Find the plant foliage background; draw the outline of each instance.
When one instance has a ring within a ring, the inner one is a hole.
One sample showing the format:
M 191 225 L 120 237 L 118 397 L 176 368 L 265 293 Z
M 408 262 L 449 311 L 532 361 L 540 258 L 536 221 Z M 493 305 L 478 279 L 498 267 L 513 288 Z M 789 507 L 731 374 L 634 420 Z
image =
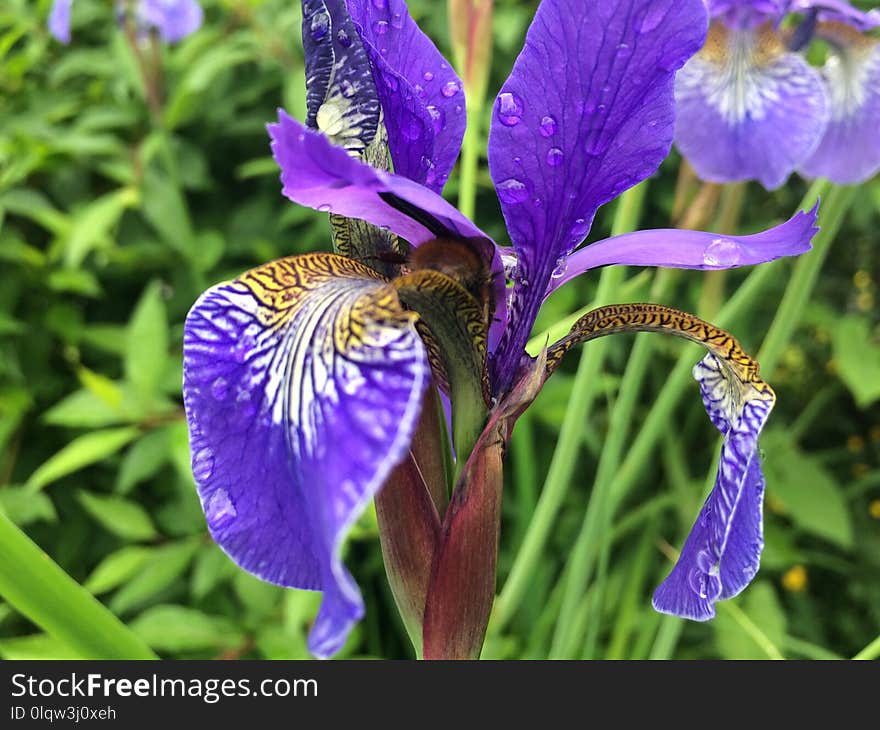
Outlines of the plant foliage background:
M 182 323 L 188 309 L 206 287 L 273 258 L 330 247 L 326 218 L 283 199 L 265 128 L 279 105 L 304 118 L 304 85 L 298 3 L 291 0 L 206 0 L 204 28 L 177 46 L 156 46 L 165 75 L 152 107 L 133 51 L 104 0 L 77 0 L 71 46 L 56 43 L 44 28 L 50 0 L 6 0 L 0 10 L 0 510 L 162 656 L 179 657 L 305 658 L 305 637 L 320 596 L 266 585 L 237 569 L 209 539 L 193 485 L 180 395 Z M 880 271 L 880 179 L 858 188 L 812 294 L 770 380 L 780 396 L 764 440 L 767 479 L 766 544 L 761 573 L 751 587 L 712 623 L 688 624 L 653 613 L 649 598 L 704 496 L 717 445 L 692 385 L 673 411 L 658 445 L 634 464 L 635 476 L 601 541 L 604 554 L 581 611 L 565 620 L 583 621 L 584 656 L 707 658 L 852 656 L 880 634 L 880 319 L 876 302 Z M 484 657 L 547 657 L 559 613 L 559 587 L 584 517 L 615 398 L 634 338 L 612 338 L 581 440 L 565 500 L 524 598 L 500 631 L 492 625 Z M 508 462 L 499 577 L 500 589 L 531 520 L 571 396 L 577 357 L 570 360 L 518 425 Z M 386 586 L 373 517 L 365 517 L 351 536 L 348 562 L 365 593 L 367 613 L 342 655 L 406 658 L 411 652 Z M 76 650 L 0 602 L 0 656 L 7 659 L 78 656 Z M 786 286 L 793 262 L 774 263 L 773 279 L 728 327 L 751 352 L 757 352 Z M 497 1 L 491 94 L 509 71 L 537 2 Z M 808 188 L 795 176 L 774 194 L 749 185 L 740 221 L 741 233 L 768 227 L 790 216 Z M 628 445 L 686 345 L 659 337 L 627 439 Z M 680 157 L 674 152 L 648 186 L 642 227 L 669 227 Z M 687 271 L 668 278 L 663 303 L 688 309 L 711 307 L 702 273 Z M 535 332 L 592 301 L 596 281 L 578 281 L 554 296 Z M 409 0 L 411 13 L 448 54 L 446 15 L 430 0 Z M 483 159 L 476 222 L 503 241 L 501 220 Z M 649 273 L 631 269 L 617 300 L 644 298 L 652 285 Z M 607 236 L 614 209 L 601 212 L 592 236 Z M 722 283 L 729 294 L 749 272 L 735 271 Z M 454 175 L 446 193 L 457 194 Z

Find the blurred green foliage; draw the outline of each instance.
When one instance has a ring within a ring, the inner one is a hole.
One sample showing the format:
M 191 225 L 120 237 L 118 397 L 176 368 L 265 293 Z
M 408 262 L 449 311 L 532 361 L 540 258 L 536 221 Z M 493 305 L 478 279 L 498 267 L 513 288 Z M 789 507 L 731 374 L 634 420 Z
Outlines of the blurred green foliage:
M 206 0 L 204 29 L 176 46 L 131 45 L 103 0 L 76 0 L 72 45 L 57 44 L 44 29 L 50 1 L 6 0 L 0 10 L 0 509 L 164 657 L 305 658 L 305 637 L 320 596 L 270 586 L 237 569 L 209 539 L 194 489 L 180 395 L 182 326 L 187 310 L 208 286 L 275 257 L 330 247 L 326 218 L 283 199 L 265 129 L 279 106 L 303 118 L 304 86 L 297 3 L 291 0 Z M 880 320 L 875 302 L 880 275 L 880 180 L 860 188 L 795 336 L 772 380 L 780 399 L 762 444 L 768 484 L 765 556 L 758 580 L 712 623 L 674 625 L 651 610 L 650 595 L 698 511 L 716 444 L 696 394 L 678 409 L 662 444 L 614 519 L 607 584 L 602 601 L 598 656 L 766 657 L 765 639 L 790 657 L 851 656 L 874 638 L 880 626 Z M 584 429 L 576 476 L 528 595 L 503 633 L 490 635 L 486 657 L 545 657 L 559 598 L 552 593 L 584 514 L 610 412 L 633 338 L 611 340 L 599 401 Z M 503 581 L 534 509 L 569 398 L 575 357 L 522 420 L 509 459 L 498 585 Z M 384 578 L 374 519 L 369 513 L 354 530 L 346 559 L 364 592 L 368 612 L 342 654 L 406 658 L 410 650 Z M 73 657 L 77 653 L 0 603 L 0 657 Z M 500 86 L 519 48 L 536 2 L 497 1 L 492 92 Z M 750 185 L 741 222 L 742 233 L 764 228 L 790 216 L 807 186 L 797 178 L 772 195 Z M 788 263 L 770 289 L 731 330 L 756 352 L 787 282 Z M 650 185 L 642 227 L 668 227 L 680 158 L 673 154 Z M 595 279 L 570 284 L 547 304 L 536 332 L 592 300 Z M 683 344 L 661 340 L 636 413 L 649 408 Z M 501 242 L 506 239 L 483 160 L 477 221 Z M 429 0 L 410 0 L 412 13 L 445 52 L 449 47 L 444 14 Z M 703 275 L 679 274 L 663 303 L 694 310 L 702 299 Z M 646 296 L 648 275 L 633 270 L 629 288 Z M 591 236 L 607 236 L 611 216 L 603 212 Z M 723 282 L 730 293 L 746 273 L 736 271 Z

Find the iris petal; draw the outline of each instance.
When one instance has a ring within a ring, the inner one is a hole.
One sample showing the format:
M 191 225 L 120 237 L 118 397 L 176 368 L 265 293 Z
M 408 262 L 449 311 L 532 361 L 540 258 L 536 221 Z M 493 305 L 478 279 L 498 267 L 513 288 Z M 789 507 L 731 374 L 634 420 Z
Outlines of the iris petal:
M 431 40 L 419 28 L 410 15 L 404 0 L 346 0 L 352 19 L 359 25 L 361 37 L 369 55 L 388 134 L 389 145 L 396 172 L 440 192 L 459 154 L 466 124 L 465 100 L 462 82 Z
M 811 154 L 818 144 L 828 119 L 828 102 L 820 76 L 800 55 L 787 51 L 779 38 L 768 25 L 756 30 L 730 30 L 720 24 L 713 24 L 705 47 L 676 76 L 675 91 L 677 110 L 675 143 L 703 180 L 718 182 L 758 179 L 767 189 L 775 189 Z
M 170 43 L 178 41 L 197 30 L 201 26 L 203 19 L 203 11 L 197 0 L 141 0 L 138 7 L 138 16 L 141 21 L 157 29 L 162 40 Z
M 538 9 L 521 52 L 494 105 L 488 150 L 490 171 L 519 261 L 514 299 L 514 323 L 497 362 L 517 364 L 550 279 L 560 260 L 585 238 L 597 208 L 656 171 L 671 147 L 674 117 L 673 74 L 702 44 L 708 19 L 700 0 L 544 0 Z M 509 386 L 513 371 L 500 374 L 500 381 Z
M 880 42 L 875 38 L 864 36 L 845 26 L 820 24 L 819 33 L 833 42 L 836 50 L 830 57 L 822 70 L 830 102 L 831 118 L 818 147 L 800 168 L 802 173 L 811 177 L 826 177 L 839 184 L 856 184 L 867 180 L 880 170 L 880 134 L 877 129 L 880 118 Z
M 819 203 L 811 211 L 798 213 L 785 223 L 757 234 L 742 236 L 721 236 L 716 233 L 676 229 L 647 230 L 624 234 L 594 243 L 579 250 L 568 258 L 564 271 L 560 270 L 552 281 L 547 294 L 588 270 L 608 265 L 647 266 L 708 270 L 731 268 L 768 262 L 781 257 L 799 255 L 810 250 L 810 241 L 818 231 L 816 224 Z
M 694 367 L 694 377 L 699 382 L 703 401 L 710 419 L 725 437 L 715 484 L 687 538 L 675 567 L 655 592 L 652 603 L 658 611 L 696 620 L 707 620 L 715 615 L 714 602 L 735 596 L 749 583 L 757 571 L 763 545 L 762 522 L 762 503 L 764 483 L 758 450 L 758 437 L 775 402 L 773 390 L 757 377 L 756 369 L 745 379 L 712 352 Z
M 425 351 L 414 325 L 415 315 L 402 309 L 393 289 L 367 267 L 333 254 L 313 254 L 274 261 L 205 292 L 187 316 L 184 339 L 184 395 L 190 434 L 194 476 L 212 537 L 241 567 L 272 583 L 325 592 L 310 638 L 310 648 L 317 656 L 328 656 L 339 650 L 352 624 L 363 615 L 363 603 L 356 584 L 341 562 L 341 545 L 347 531 L 396 464 L 406 455 L 418 417 L 422 396 L 430 377 Z
M 51 34 L 58 40 L 66 44 L 70 42 L 71 38 L 71 10 L 73 0 L 54 0 L 50 13 L 48 21 L 48 27 Z

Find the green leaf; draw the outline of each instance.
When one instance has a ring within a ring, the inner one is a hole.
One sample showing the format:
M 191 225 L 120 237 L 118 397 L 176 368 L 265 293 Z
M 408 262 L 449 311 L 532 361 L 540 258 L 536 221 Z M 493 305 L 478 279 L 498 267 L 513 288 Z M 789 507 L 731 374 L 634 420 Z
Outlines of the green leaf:
M 840 486 L 820 461 L 812 455 L 801 451 L 786 433 L 780 429 L 771 429 L 761 438 L 761 448 L 765 454 L 764 467 L 769 497 L 775 500 L 778 506 L 800 528 L 812 534 L 828 540 L 844 548 L 851 548 L 854 542 L 852 523 L 847 504 Z
M 0 392 L 0 449 L 2 449 L 19 425 L 32 404 L 31 396 L 27 390 L 20 388 L 2 388 Z
M 80 503 L 86 511 L 106 529 L 112 533 L 124 539 L 134 541 L 144 541 L 156 538 L 158 533 L 146 511 L 139 504 L 119 497 L 98 495 L 85 491 L 79 491 L 78 496 Z
M 241 572 L 235 564 L 215 543 L 211 542 L 201 548 L 195 562 L 191 582 L 191 589 L 193 596 L 196 600 L 201 600 L 220 584 L 229 578 Z
M 105 593 L 117 587 L 139 572 L 155 553 L 156 548 L 137 546 L 128 546 L 106 556 L 95 568 L 84 583 L 84 587 L 96 595 Z
M 11 486 L 0 489 L 0 510 L 13 522 L 19 526 L 25 526 L 34 522 L 41 521 L 53 522 L 57 521 L 57 515 L 53 503 L 45 493 L 34 493 L 22 487 L 16 486 Z
M 93 200 L 75 214 L 69 233 L 63 240 L 64 260 L 66 267 L 77 269 L 91 251 L 97 247 L 105 247 L 113 244 L 109 235 L 126 209 L 134 206 L 138 203 L 139 197 L 137 190 L 132 188 L 124 188 Z
M 168 587 L 183 574 L 191 562 L 199 546 L 199 540 L 188 539 L 155 549 L 152 557 L 135 577 L 120 588 L 110 601 L 110 608 L 117 613 L 124 613 L 141 605 Z
M 100 297 L 102 293 L 102 288 L 96 277 L 91 272 L 81 269 L 58 269 L 50 272 L 46 280 L 50 289 L 57 292 L 74 294 L 94 298 Z
M 0 639 L 0 656 L 5 660 L 13 661 L 18 660 L 78 660 L 88 658 L 62 641 L 48 634 L 35 634 L 19 637 Z
M 246 637 L 231 620 L 209 615 L 194 609 L 176 605 L 159 605 L 146 610 L 130 623 L 131 629 L 155 650 L 171 652 L 180 652 L 204 650 L 218 651 L 238 646 L 244 643 Z
M 44 423 L 57 426 L 89 428 L 97 428 L 124 423 L 128 421 L 120 409 L 111 407 L 106 401 L 86 389 L 81 389 L 72 393 L 53 406 L 43 414 L 42 419 Z
M 139 430 L 133 426 L 92 432 L 76 438 L 46 461 L 31 475 L 25 486 L 32 491 L 37 491 L 49 484 L 78 470 L 102 460 L 115 453 L 139 434 Z
M 779 603 L 774 589 L 771 584 L 764 580 L 751 585 L 737 605 L 751 622 L 777 647 L 782 647 L 785 641 L 787 623 L 785 613 Z M 719 610 L 716 618 L 712 623 L 719 651 L 722 657 L 728 659 L 768 659 L 767 653 L 756 641 L 754 637 L 734 616 L 734 612 Z
M 128 378 L 138 391 L 145 396 L 155 395 L 163 371 L 168 347 L 168 332 L 167 317 L 159 282 L 152 282 L 144 291 L 129 323 L 127 331 L 125 362 L 125 371 Z
M 872 338 L 870 322 L 867 318 L 853 315 L 848 315 L 838 320 L 832 331 L 834 354 L 840 377 L 852 394 L 858 406 L 864 409 L 871 405 L 880 398 L 880 344 L 876 337 Z
M 124 456 L 117 475 L 116 490 L 121 493 L 127 493 L 138 483 L 154 475 L 170 458 L 171 443 L 169 429 L 161 428 L 147 434 L 134 443 Z

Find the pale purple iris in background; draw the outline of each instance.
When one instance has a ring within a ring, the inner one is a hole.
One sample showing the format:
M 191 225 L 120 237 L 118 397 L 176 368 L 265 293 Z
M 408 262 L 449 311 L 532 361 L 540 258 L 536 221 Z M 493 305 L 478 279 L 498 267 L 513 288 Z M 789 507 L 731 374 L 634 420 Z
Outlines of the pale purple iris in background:
M 430 374 L 426 352 L 412 322 L 384 300 L 385 280 L 365 267 L 324 253 L 273 262 L 205 292 L 187 317 L 184 342 L 184 389 L 196 481 L 212 536 L 240 566 L 268 581 L 325 593 L 310 639 L 310 649 L 320 657 L 336 653 L 365 608 L 357 586 L 342 563 L 341 548 L 348 529 L 408 450 Z M 606 264 L 710 269 L 750 265 L 805 252 L 815 231 L 815 210 L 763 233 L 742 237 L 678 230 L 640 231 L 581 247 L 598 208 L 654 173 L 668 153 L 674 136 L 674 74 L 704 43 L 708 18 L 702 0 L 544 0 L 538 9 L 522 51 L 493 105 L 488 154 L 490 170 L 513 248 L 490 247 L 496 306 L 488 345 L 490 402 L 497 410 L 537 363 L 524 350 L 541 303 L 559 284 Z M 283 112 L 269 129 L 285 195 L 296 203 L 380 226 L 416 247 L 436 238 L 489 239 L 480 229 L 439 195 L 459 153 L 466 116 L 462 83 L 433 44 L 416 26 L 402 0 L 304 3 L 308 82 L 320 79 L 333 88 L 310 109 L 309 128 Z M 733 397 L 717 359 L 710 354 L 695 369 L 709 416 L 726 437 L 717 483 L 674 570 L 654 597 L 657 609 L 701 620 L 714 615 L 714 601 L 737 594 L 756 573 L 760 553 L 763 486 L 756 441 L 772 404 Z M 362 163 L 352 131 L 376 127 L 362 93 L 378 94 L 395 172 L 385 172 Z M 365 75 L 355 70 L 366 57 Z
M 865 13 L 840 0 L 709 0 L 709 11 L 713 20 L 705 46 L 684 67 L 676 79 L 676 144 L 702 179 L 719 183 L 755 179 L 771 190 L 780 186 L 794 170 L 808 177 L 825 177 L 842 184 L 863 182 L 880 169 L 880 39 L 864 33 L 880 25 L 880 8 Z M 820 70 L 809 65 L 800 52 L 806 50 L 815 36 L 829 43 L 829 58 Z M 780 30 L 779 23 L 790 13 L 798 13 L 802 19 L 796 30 Z
M 137 0 L 135 16 L 138 26 L 144 30 L 155 29 L 163 41 L 171 43 L 179 41 L 199 28 L 203 20 L 203 11 L 197 0 Z M 71 38 L 71 11 L 73 0 L 55 0 L 51 9 L 48 24 L 49 30 L 55 38 L 64 43 L 69 43 Z M 117 3 L 124 13 L 127 3 Z

